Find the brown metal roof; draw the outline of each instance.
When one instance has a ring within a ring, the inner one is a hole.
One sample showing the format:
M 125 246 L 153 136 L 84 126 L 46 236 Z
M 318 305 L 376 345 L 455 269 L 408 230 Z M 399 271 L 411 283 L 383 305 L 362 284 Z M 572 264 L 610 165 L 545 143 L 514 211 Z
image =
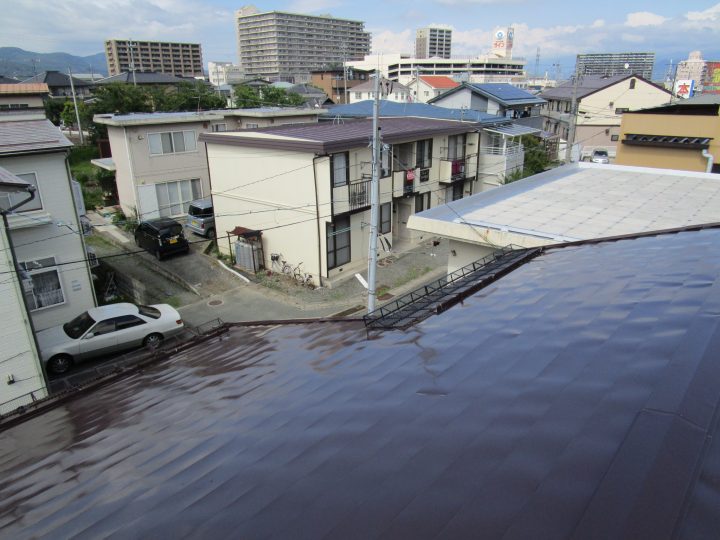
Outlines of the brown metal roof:
M 7 155 L 67 148 L 73 145 L 61 132 L 58 127 L 54 125 L 48 120 L 23 120 L 21 121 L 12 121 L 0 122 L 0 155 Z
M 221 133 L 200 133 L 200 140 L 208 143 L 312 152 L 321 154 L 336 152 L 367 145 L 372 137 L 372 120 L 345 121 L 341 123 L 299 124 Z M 435 136 L 465 133 L 478 130 L 481 124 L 475 123 L 412 117 L 380 118 L 383 142 L 393 144 Z M 282 138 L 267 138 L 268 133 Z M 263 134 L 263 137 L 252 137 L 254 133 Z
M 22 94 L 42 94 L 49 93 L 49 89 L 46 83 L 16 83 L 12 84 L 0 84 L 0 95 L 9 94 L 15 95 Z
M 720 229 L 702 230 L 552 249 L 446 312 L 404 332 L 389 331 L 369 338 L 359 322 L 243 327 L 3 432 L 0 441 L 0 531 L 3 537 L 262 538 L 503 538 L 508 539 L 715 538 L 720 527 L 720 439 L 717 435 L 720 382 Z

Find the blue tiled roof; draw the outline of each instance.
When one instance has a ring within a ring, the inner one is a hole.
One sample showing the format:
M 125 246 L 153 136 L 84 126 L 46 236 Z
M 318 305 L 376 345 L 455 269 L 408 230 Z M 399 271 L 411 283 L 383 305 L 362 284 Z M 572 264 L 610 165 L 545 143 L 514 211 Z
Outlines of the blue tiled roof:
M 542 103 L 544 101 L 533 94 L 522 89 L 506 83 L 476 83 L 468 85 L 482 93 L 484 93 L 509 104 L 516 103 Z
M 508 120 L 503 117 L 468 109 L 453 109 L 420 103 L 404 103 L 388 101 L 380 101 L 380 115 L 384 117 L 399 117 L 403 116 L 450 120 L 456 120 L 486 123 L 491 123 Z M 373 100 L 366 100 L 348 105 L 338 105 L 328 109 L 329 113 L 326 118 L 329 119 L 333 117 L 360 117 L 365 118 L 373 115 Z

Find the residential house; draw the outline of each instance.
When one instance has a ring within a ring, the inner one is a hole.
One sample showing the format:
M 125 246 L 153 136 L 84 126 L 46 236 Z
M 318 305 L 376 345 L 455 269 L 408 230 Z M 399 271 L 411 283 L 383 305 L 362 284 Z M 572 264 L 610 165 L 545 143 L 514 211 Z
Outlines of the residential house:
M 517 181 L 497 189 L 485 192 L 412 216 L 408 224 L 410 229 L 428 236 L 439 236 L 450 239 L 451 252 L 447 269 L 452 272 L 485 256 L 498 248 L 508 246 L 532 247 L 610 237 L 710 223 L 720 222 L 720 181 L 714 174 L 583 163 L 571 166 L 564 166 Z
M 18 273 L 14 253 L 6 223 L 6 214 L 14 209 L 21 209 L 24 201 L 30 202 L 34 195 L 29 191 L 35 187 L 0 167 L 0 213 L 3 217 L 2 228 L 0 232 L 0 296 L 2 300 L 2 310 L 0 310 L 0 339 L 3 345 L 0 354 L 0 415 L 1 416 L 48 394 L 35 340 L 31 319 L 25 304 L 22 274 Z
M 673 104 L 625 113 L 622 118 L 616 164 L 720 173 L 720 95 L 707 94 L 698 97 L 680 101 Z
M 490 114 L 511 118 L 519 124 L 525 125 L 541 130 L 543 125 L 540 116 L 541 107 L 546 101 L 527 91 L 507 83 L 464 83 L 432 99 L 428 103 L 443 107 L 472 109 Z
M 383 78 L 380 82 L 380 92 L 382 99 L 389 101 L 400 102 L 412 102 L 412 92 L 408 87 L 399 83 Z M 352 104 L 361 101 L 374 99 L 375 80 L 371 79 L 354 87 L 349 93 L 349 103 Z
M 0 166 L 36 188 L 35 198 L 13 212 L 8 217 L 12 241 L 14 245 L 18 265 L 28 276 L 22 283 L 35 330 L 39 331 L 68 321 L 96 304 L 91 273 L 87 261 L 87 255 L 67 161 L 68 150 L 73 144 L 47 119 L 0 121 Z
M 515 269 L 491 278 L 443 307 L 407 331 L 371 332 L 358 320 L 299 321 L 228 325 L 220 337 L 200 340 L 110 383 L 39 411 L 29 421 L 3 426 L 3 458 L 0 462 L 0 532 L 5 538 L 66 537 L 76 532 L 99 538 L 204 537 L 280 538 L 517 539 L 708 539 L 717 537 L 720 501 L 717 479 L 720 456 L 720 343 L 720 229 L 709 228 L 555 247 L 520 255 Z
M 207 146 L 218 237 L 234 235 L 236 229 L 259 231 L 262 236 L 263 267 L 280 271 L 283 260 L 295 266 L 301 263 L 316 285 L 329 285 L 366 268 L 368 252 L 368 224 L 370 220 L 370 191 L 372 160 L 368 142 L 372 136 L 372 120 L 359 120 L 340 123 L 288 126 L 229 133 L 203 133 L 200 138 Z M 411 245 L 418 239 L 406 226 L 409 217 L 415 213 L 472 194 L 477 176 L 477 150 L 480 126 L 476 123 L 418 118 L 381 118 L 380 122 L 383 144 L 379 193 L 379 230 L 383 256 L 399 244 Z M 227 255 L 231 248 L 228 241 L 218 240 L 219 249 Z
M 177 76 L 168 73 L 156 72 L 142 72 L 136 71 L 134 72 L 123 72 L 117 75 L 106 77 L 96 82 L 95 84 L 101 86 L 118 83 L 123 84 L 129 84 L 141 86 L 156 86 L 168 88 L 175 88 L 184 83 L 194 83 L 198 79 Z
M 45 71 L 21 82 L 28 84 L 47 84 L 51 98 L 65 98 L 72 97 L 74 87 L 75 95 L 79 98 L 84 99 L 90 97 L 92 93 L 93 84 L 87 82 L 83 80 L 72 77 L 65 73 L 58 71 Z
M 34 117 L 39 114 L 42 119 L 45 116 L 44 107 L 44 100 L 50 92 L 46 83 L 34 83 L 30 84 L 20 83 L 13 84 L 0 84 L 0 118 L 6 120 L 12 117 L 29 119 L 31 115 Z
M 345 75 L 342 68 L 339 69 L 330 69 L 311 71 L 310 84 L 318 88 L 321 88 L 335 104 L 345 104 L 349 101 L 346 98 L 346 92 L 351 91 L 351 89 L 369 80 L 372 72 L 360 69 L 346 68 L 345 73 Z
M 542 106 L 543 130 L 554 134 L 564 141 L 568 139 L 572 122 L 576 125 L 575 137 L 571 143 L 579 148 L 581 158 L 589 157 L 595 149 L 607 150 L 611 157 L 615 156 L 620 133 L 620 126 L 624 112 L 667 104 L 672 96 L 671 92 L 637 75 L 617 75 L 613 76 L 593 75 L 584 75 L 573 81 L 569 81 L 554 88 L 547 89 L 539 95 L 548 102 Z M 577 112 L 573 115 L 572 111 L 573 95 L 577 101 Z
M 413 101 L 421 103 L 426 103 L 430 100 L 457 87 L 461 84 L 446 76 L 434 76 L 430 75 L 426 76 L 422 75 L 411 80 L 407 85 L 412 91 Z
M 417 103 L 400 103 L 381 100 L 379 113 L 381 117 L 413 117 L 475 122 L 481 126 L 477 129 L 480 135 L 479 145 L 474 153 L 477 157 L 477 171 L 479 183 L 473 191 L 482 191 L 504 184 L 507 178 L 514 173 L 523 169 L 525 152 L 520 138 L 524 135 L 536 134 L 539 130 L 526 126 L 517 124 L 514 120 L 470 109 L 452 109 L 429 104 Z M 347 118 L 371 118 L 373 114 L 373 101 L 364 101 L 348 105 L 331 107 L 328 115 L 321 120 L 335 122 Z
M 296 84 L 289 87 L 287 91 L 291 93 L 295 93 L 301 96 L 304 100 L 306 106 L 318 108 L 330 103 L 328 96 L 324 91 L 311 85 L 303 84 Z
M 257 109 L 235 109 L 199 112 L 147 113 L 119 115 L 107 114 L 95 115 L 94 122 L 107 126 L 113 163 L 107 161 L 95 162 L 100 167 L 115 171 L 119 202 L 124 213 L 129 216 L 137 216 L 141 219 L 170 216 L 175 217 L 185 215 L 190 202 L 210 195 L 210 181 L 204 144 L 198 143 L 198 136 L 202 133 L 254 128 L 292 123 L 316 122 L 322 110 L 302 108 L 261 108 Z

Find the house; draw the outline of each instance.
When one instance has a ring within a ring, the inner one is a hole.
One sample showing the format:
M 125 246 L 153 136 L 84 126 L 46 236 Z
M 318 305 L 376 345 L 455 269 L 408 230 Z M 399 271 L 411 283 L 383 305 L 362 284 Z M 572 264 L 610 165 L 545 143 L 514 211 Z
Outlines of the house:
M 584 163 L 564 166 L 517 181 L 505 186 L 411 216 L 407 227 L 418 233 L 450 239 L 451 252 L 447 269 L 452 272 L 504 246 L 531 247 L 647 232 L 720 221 L 720 178 L 711 174 Z
M 616 164 L 720 173 L 720 95 L 707 94 L 668 105 L 640 110 L 623 114 L 616 160 Z
M 379 113 L 381 117 L 413 117 L 452 120 L 480 123 L 480 141 L 477 150 L 472 152 L 477 156 L 478 187 L 474 192 L 481 191 L 504 184 L 507 178 L 514 173 L 523 169 L 525 154 L 525 150 L 520 138 L 524 135 L 537 134 L 539 130 L 526 126 L 517 124 L 514 120 L 470 109 L 451 109 L 430 104 L 416 103 L 403 103 L 381 100 Z M 347 118 L 371 118 L 373 114 L 373 101 L 366 100 L 352 104 L 328 108 L 329 113 L 321 120 L 335 122 Z
M 156 86 L 168 88 L 177 87 L 184 83 L 194 83 L 198 79 L 176 76 L 168 73 L 154 72 L 146 72 L 135 71 L 131 72 L 123 72 L 117 75 L 106 77 L 95 82 L 96 85 L 102 86 L 110 84 L 130 84 L 142 86 Z
M 21 82 L 28 84 L 46 84 L 52 98 L 65 98 L 72 97 L 74 88 L 75 95 L 79 98 L 83 99 L 91 96 L 93 85 L 83 80 L 72 77 L 60 71 L 45 71 Z
M 584 75 L 573 81 L 569 81 L 554 88 L 548 88 L 539 95 L 548 102 L 542 106 L 543 130 L 554 134 L 564 141 L 569 138 L 571 122 L 576 124 L 575 138 L 571 143 L 580 148 L 580 158 L 589 157 L 595 149 L 607 150 L 611 157 L 615 157 L 622 116 L 625 112 L 667 104 L 673 96 L 671 92 L 637 75 L 617 75 L 613 76 L 593 75 Z M 573 116 L 572 111 L 573 95 L 577 101 L 577 113 Z
M 454 88 L 461 85 L 450 77 L 444 76 L 422 75 L 411 80 L 407 85 L 412 91 L 413 101 L 421 103 L 426 103 L 430 100 Z
M 0 123 L 0 166 L 22 180 L 36 187 L 35 198 L 8 215 L 10 234 L 15 249 L 17 264 L 27 277 L 23 279 L 23 288 L 35 331 L 39 331 L 67 322 L 84 311 L 96 305 L 92 278 L 87 261 L 87 254 L 67 162 L 68 149 L 73 145 L 59 130 L 46 119 L 4 121 Z
M 342 68 L 339 69 L 329 69 L 312 71 L 310 75 L 310 84 L 323 90 L 332 101 L 337 104 L 343 104 L 347 103 L 346 92 L 370 79 L 371 71 L 351 68 L 346 68 L 345 73 L 345 75 Z
M 3 344 L 0 356 L 0 416 L 10 412 L 35 400 L 44 398 L 48 393 L 33 332 L 32 321 L 25 304 L 22 282 L 22 276 L 17 273 L 17 267 L 7 225 L 7 214 L 16 209 L 21 209 L 26 200 L 30 202 L 36 194 L 31 190 L 34 186 L 0 167 L 0 212 L 4 218 L 0 235 L 0 296 L 2 300 L 2 310 L 0 310 L 0 340 Z
M 0 462 L 0 533 L 7 538 L 33 537 L 220 538 L 230 535 L 238 538 L 561 539 L 616 539 L 715 538 L 718 532 L 720 429 L 716 413 L 720 407 L 720 316 L 720 229 L 711 227 L 545 248 L 481 290 L 407 330 L 368 333 L 360 320 L 335 320 L 228 324 L 226 333 L 199 342 L 94 390 L 84 390 L 27 420 L 2 426 L 3 458 Z
M 291 93 L 295 93 L 301 96 L 304 100 L 306 106 L 318 108 L 324 106 L 328 103 L 332 103 L 329 99 L 327 94 L 322 90 L 311 85 L 305 84 L 296 84 L 291 86 L 286 90 Z
M 408 102 L 412 101 L 412 92 L 408 87 L 399 83 L 383 78 L 380 82 L 380 91 L 382 99 L 389 101 L 400 102 Z M 361 101 L 374 99 L 374 88 L 375 80 L 372 79 L 355 86 L 349 92 L 349 103 L 352 104 Z
M 0 118 L 7 120 L 14 116 L 20 119 L 30 119 L 30 116 L 34 117 L 45 118 L 44 103 L 44 99 L 48 97 L 49 91 L 47 84 L 43 83 L 34 83 L 30 84 L 22 83 L 16 83 L 12 84 L 0 84 Z
M 368 142 L 372 136 L 371 119 L 313 125 L 284 126 L 229 133 L 204 133 L 199 137 L 207 146 L 218 237 L 228 235 L 228 241 L 217 241 L 221 252 L 230 254 L 232 237 L 237 228 L 260 232 L 262 236 L 262 267 L 279 270 L 283 260 L 294 266 L 301 263 L 316 285 L 330 285 L 367 267 L 372 161 Z M 412 214 L 469 195 L 476 189 L 479 127 L 477 123 L 406 117 L 380 119 L 383 145 L 379 192 L 379 230 L 384 256 L 399 244 L 412 244 L 418 240 L 405 225 Z
M 196 112 L 146 113 L 119 115 L 103 114 L 94 116 L 94 122 L 107 126 L 113 163 L 105 161 L 94 163 L 108 170 L 115 170 L 119 203 L 125 215 L 146 219 L 157 217 L 176 217 L 185 215 L 191 201 L 206 197 L 211 193 L 205 146 L 197 141 L 200 133 L 263 127 L 291 123 L 317 122 L 317 117 L 325 111 L 303 108 L 260 108 L 256 109 L 236 109 Z
M 442 107 L 457 108 L 466 108 L 514 119 L 517 123 L 530 126 L 539 130 L 543 128 L 540 118 L 540 108 L 546 101 L 529 92 L 507 83 L 465 83 L 429 100 L 429 103 Z

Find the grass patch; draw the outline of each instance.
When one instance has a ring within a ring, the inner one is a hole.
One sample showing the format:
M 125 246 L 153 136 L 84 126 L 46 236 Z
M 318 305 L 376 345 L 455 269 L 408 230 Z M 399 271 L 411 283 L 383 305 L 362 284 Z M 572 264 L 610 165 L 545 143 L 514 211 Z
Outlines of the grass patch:
M 431 271 L 433 269 L 427 265 L 422 267 L 418 266 L 416 267 L 411 267 L 401 276 L 393 283 L 393 288 L 400 287 L 410 282 L 415 280 Z
M 107 247 L 112 248 L 116 247 L 112 243 L 101 236 L 97 234 L 94 234 L 85 238 L 85 243 L 90 246 L 97 247 Z
M 174 308 L 178 309 L 182 305 L 180 300 L 177 296 L 173 295 L 168 297 L 163 300 L 163 304 L 164 303 L 168 304 Z

